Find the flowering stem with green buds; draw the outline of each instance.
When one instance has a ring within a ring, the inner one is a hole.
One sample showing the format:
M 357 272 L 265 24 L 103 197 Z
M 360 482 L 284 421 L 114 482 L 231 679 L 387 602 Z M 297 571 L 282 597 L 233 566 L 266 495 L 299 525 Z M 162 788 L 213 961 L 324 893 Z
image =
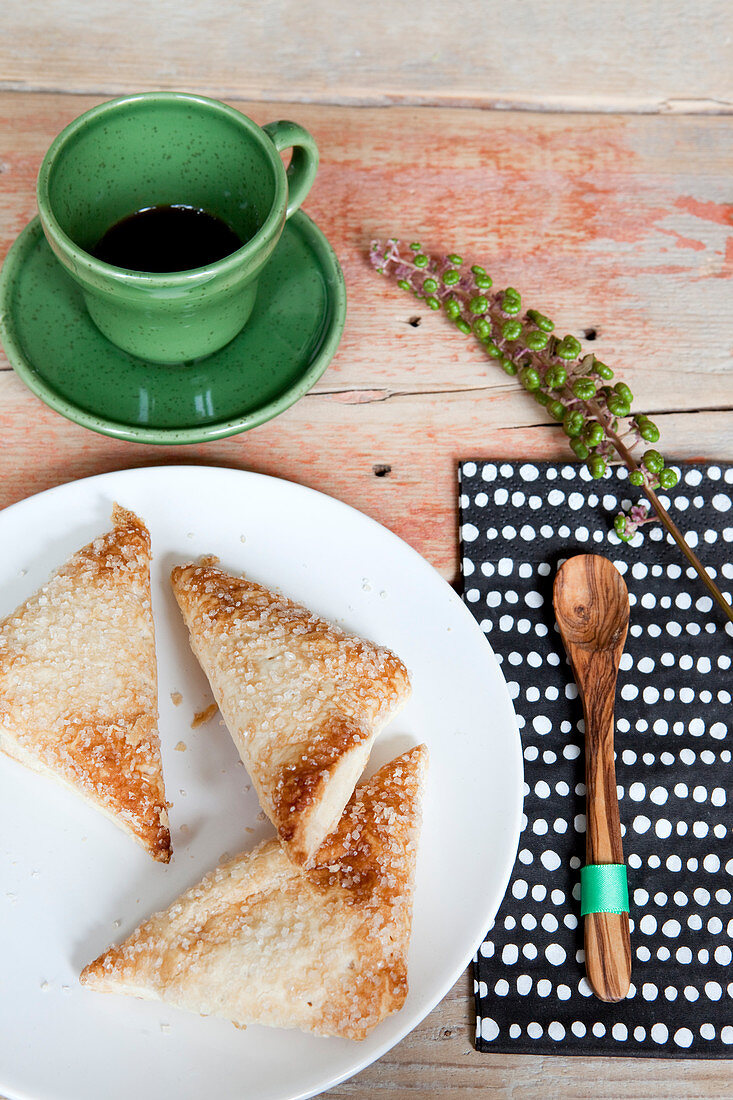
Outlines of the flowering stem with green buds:
M 729 619 L 733 622 L 733 609 L 709 575 L 697 556 L 687 543 L 667 510 L 662 504 L 653 488 L 649 484 L 644 483 L 641 487 L 648 497 L 656 516 L 676 543 L 683 554 L 695 570 L 715 601 L 719 604 Z M 633 455 L 612 429 L 606 429 L 611 440 L 630 472 L 640 469 Z M 654 516 L 649 514 L 648 506 L 644 505 L 647 514 L 637 521 L 637 526 L 654 521 Z
M 583 354 L 579 341 L 571 335 L 556 336 L 552 320 L 532 309 L 522 311 L 521 295 L 512 287 L 492 292 L 492 280 L 479 264 L 465 271 L 460 255 L 428 256 L 417 241 L 407 245 L 393 238 L 383 242 L 373 241 L 369 257 L 379 273 L 396 278 L 398 285 L 426 302 L 430 310 L 443 310 L 463 334 L 473 334 L 502 369 L 521 384 L 563 429 L 577 458 L 584 462 L 593 478 L 602 478 L 616 454 L 629 471 L 629 482 L 644 491 L 657 517 L 680 548 L 728 619 L 733 622 L 733 608 L 716 586 L 658 498 L 656 489 L 672 490 L 678 477 L 655 448 L 648 448 L 638 460 L 632 452 L 641 442 L 656 443 L 660 434 L 656 425 L 645 415 L 630 412 L 633 396 L 625 382 L 610 383 L 615 373 L 592 354 Z M 646 501 L 615 517 L 614 528 L 620 540 L 629 541 L 641 525 L 654 520 Z

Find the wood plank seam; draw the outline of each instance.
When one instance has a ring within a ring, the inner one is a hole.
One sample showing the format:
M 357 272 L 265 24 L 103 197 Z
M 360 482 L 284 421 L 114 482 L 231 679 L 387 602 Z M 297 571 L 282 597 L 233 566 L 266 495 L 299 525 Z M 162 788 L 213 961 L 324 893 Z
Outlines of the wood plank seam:
M 694 116 L 733 115 L 733 101 L 714 97 L 666 97 L 661 99 L 593 96 L 586 93 L 577 97 L 546 94 L 535 97 L 516 97 L 509 95 L 470 94 L 453 92 L 431 93 L 394 91 L 376 93 L 367 89 L 349 94 L 321 94 L 289 88 L 281 95 L 274 89 L 268 89 L 265 95 L 258 94 L 256 89 L 243 89 L 223 86 L 211 89 L 191 88 L 190 90 L 235 102 L 296 102 L 321 107 L 380 108 L 401 107 L 474 109 L 506 113 L 559 113 L 571 115 L 647 115 L 668 114 Z M 19 80 L 0 80 L 0 92 L 31 94 L 74 95 L 94 96 L 106 98 L 138 91 L 138 86 L 112 82 L 107 84 L 90 84 L 74 89 L 53 82 L 41 83 Z M 161 84 L 157 90 L 174 90 L 174 85 Z M 145 91 L 157 89 L 145 83 Z

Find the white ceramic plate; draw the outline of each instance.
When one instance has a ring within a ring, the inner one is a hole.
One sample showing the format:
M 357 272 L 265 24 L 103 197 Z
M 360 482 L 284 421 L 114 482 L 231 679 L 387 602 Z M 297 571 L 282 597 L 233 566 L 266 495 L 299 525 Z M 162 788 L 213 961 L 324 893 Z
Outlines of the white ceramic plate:
M 502 674 L 482 633 L 451 587 L 406 544 L 372 520 L 333 499 L 285 481 L 228 469 L 178 466 L 124 471 L 70 483 L 28 499 L 0 513 L 0 617 L 28 597 L 71 553 L 107 527 L 113 500 L 137 511 L 150 527 L 153 549 L 153 602 L 158 647 L 160 728 L 174 855 L 169 867 L 156 864 L 118 828 L 71 793 L 2 756 L 0 762 L 0 1092 L 12 1100 L 148 1100 L 161 1097 L 179 1100 L 293 1100 L 317 1094 L 362 1069 L 407 1035 L 446 993 L 472 957 L 499 905 L 515 858 L 523 796 L 521 753 L 514 712 Z M 272 834 L 220 716 L 193 730 L 190 719 L 211 701 L 208 685 L 188 647 L 187 634 L 166 581 L 172 564 L 214 552 L 226 568 L 242 571 L 366 637 L 395 649 L 410 670 L 414 694 L 408 706 L 377 740 L 368 771 L 423 740 L 431 756 L 417 875 L 407 1003 L 361 1043 L 253 1026 L 242 1032 L 223 1019 L 203 1018 L 154 1003 L 85 991 L 76 980 L 81 967 L 208 872 L 225 852 L 235 853 Z M 177 708 L 170 698 L 175 691 L 184 696 Z

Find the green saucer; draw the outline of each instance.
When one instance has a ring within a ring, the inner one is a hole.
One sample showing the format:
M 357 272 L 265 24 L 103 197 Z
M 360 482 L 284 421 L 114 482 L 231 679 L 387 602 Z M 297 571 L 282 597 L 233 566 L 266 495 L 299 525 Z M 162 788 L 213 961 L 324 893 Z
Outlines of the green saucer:
M 118 349 L 101 335 L 87 314 L 80 291 L 66 275 L 47 244 L 37 217 L 24 229 L 12 247 L 0 274 L 0 334 L 8 360 L 27 385 L 51 408 L 83 426 L 117 438 L 160 444 L 190 444 L 228 436 L 251 428 L 279 414 L 304 395 L 325 370 L 336 351 L 345 323 L 346 297 L 342 270 L 325 236 L 303 212 L 297 212 L 286 224 L 280 242 L 260 279 L 257 299 L 248 325 L 229 345 L 205 359 L 187 364 L 167 366 L 149 364 Z

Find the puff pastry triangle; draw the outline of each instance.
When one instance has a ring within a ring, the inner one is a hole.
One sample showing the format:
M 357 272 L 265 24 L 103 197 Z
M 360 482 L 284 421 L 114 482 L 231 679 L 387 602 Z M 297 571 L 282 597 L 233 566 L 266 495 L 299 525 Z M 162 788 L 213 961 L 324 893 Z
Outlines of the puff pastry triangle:
M 158 861 L 169 862 L 171 849 L 157 723 L 157 673 L 150 596 L 150 536 L 144 524 L 131 512 L 114 505 L 111 530 L 81 549 L 35 594 L 0 623 L 0 750 L 31 768 L 62 781 L 132 835 Z
M 240 1026 L 256 1023 L 360 1040 L 385 1017 L 401 1008 L 407 993 L 407 957 L 411 924 L 414 871 L 420 823 L 420 802 L 428 757 L 423 745 L 394 759 L 356 790 L 337 828 L 319 849 L 312 868 L 302 872 L 287 857 L 275 839 L 218 867 L 164 911 L 148 919 L 122 944 L 107 951 L 82 971 L 81 983 L 99 992 L 119 992 L 157 1000 L 202 1014 L 223 1016 Z
M 326 835 L 334 829 L 366 763 L 375 736 L 405 703 L 411 691 L 406 668 L 392 652 L 348 633 L 292 601 L 242 577 L 232 576 L 209 562 L 174 568 L 171 583 L 190 633 L 191 646 L 209 680 L 219 708 L 255 786 L 262 807 L 275 826 L 291 860 L 306 867 Z

